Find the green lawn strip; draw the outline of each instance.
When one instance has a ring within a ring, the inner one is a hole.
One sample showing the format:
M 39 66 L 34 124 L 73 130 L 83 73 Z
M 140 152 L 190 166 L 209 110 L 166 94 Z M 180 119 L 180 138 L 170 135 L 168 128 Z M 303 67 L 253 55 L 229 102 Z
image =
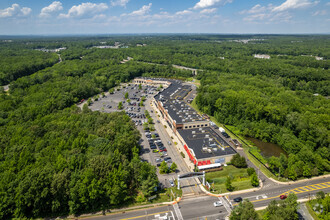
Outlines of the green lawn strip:
M 225 185 L 226 180 L 228 176 L 232 177 L 232 184 L 234 187 L 234 191 L 242 190 L 252 188 L 254 187 L 251 184 L 250 178 L 247 173 L 245 168 L 239 169 L 231 165 L 230 166 L 224 167 L 225 168 L 221 171 L 206 173 L 206 179 L 210 184 L 214 183 L 214 189 L 215 189 L 214 193 L 223 193 L 228 192 Z
M 264 209 L 256 211 L 260 219 L 263 219 L 263 215 L 265 214 L 266 210 L 267 209 Z
M 157 198 L 153 199 L 149 201 L 140 202 L 136 202 L 129 205 L 126 207 L 131 207 L 144 205 L 153 204 L 159 203 L 168 202 L 174 201 L 175 198 L 173 197 L 176 196 L 176 197 L 180 197 L 182 196 L 182 192 L 181 188 L 179 191 L 176 187 L 172 187 L 170 188 L 164 188 L 162 192 L 158 194 Z M 172 194 L 171 191 L 172 189 L 174 196 Z
M 307 201 L 306 206 L 308 211 L 313 218 L 314 220 L 318 220 L 319 219 L 317 215 L 312 208 L 312 205 L 316 203 L 314 200 L 312 200 L 308 202 Z
M 190 103 L 192 104 L 190 104 L 192 108 L 194 108 L 201 116 L 203 114 L 199 109 L 196 103 L 196 99 L 195 99 Z

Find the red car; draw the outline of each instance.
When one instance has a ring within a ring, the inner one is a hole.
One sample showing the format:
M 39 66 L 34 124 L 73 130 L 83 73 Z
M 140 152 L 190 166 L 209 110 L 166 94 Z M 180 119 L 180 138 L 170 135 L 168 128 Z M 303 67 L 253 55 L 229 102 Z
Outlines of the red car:
M 167 149 L 165 148 L 163 148 L 158 151 L 163 152 L 165 152 L 163 151 L 167 152 Z
M 287 198 L 287 195 L 283 194 L 284 195 L 280 195 L 280 199 L 283 200 Z

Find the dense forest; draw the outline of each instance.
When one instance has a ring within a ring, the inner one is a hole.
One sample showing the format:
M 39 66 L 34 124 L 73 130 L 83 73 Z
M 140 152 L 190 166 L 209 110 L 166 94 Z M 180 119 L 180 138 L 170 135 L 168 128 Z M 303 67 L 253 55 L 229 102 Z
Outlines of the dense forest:
M 105 210 L 134 202 L 138 195 L 146 198 L 152 194 L 158 185 L 158 181 L 155 168 L 148 163 L 140 161 L 139 154 L 140 147 L 138 143 L 140 138 L 139 133 L 130 119 L 126 114 L 118 113 L 109 114 L 96 112 L 91 112 L 87 109 L 81 110 L 74 105 L 80 100 L 90 97 L 143 74 L 168 75 L 192 74 L 188 72 L 176 70 L 170 67 L 135 63 L 120 64 L 123 55 L 114 50 L 94 50 L 86 54 L 83 59 L 69 59 L 11 82 L 9 92 L 1 90 L 0 99 L 0 219 L 29 217 L 31 218 L 83 213 L 93 211 Z
M 58 62 L 59 58 L 56 54 L 52 53 L 45 53 L 40 51 L 22 50 L 16 50 L 3 48 L 1 49 L 0 58 L 1 62 L 0 63 L 0 85 L 5 85 L 23 76 L 29 75 L 47 67 L 51 66 L 57 62 Z
M 203 112 L 213 115 L 219 122 L 236 126 L 244 135 L 279 144 L 289 155 L 267 160 L 271 170 L 292 179 L 323 174 L 330 171 L 329 134 L 329 69 L 330 49 L 328 36 L 286 36 L 182 35 L 143 35 L 139 36 L 125 35 L 121 36 L 34 38 L 13 37 L 13 42 L 0 41 L 0 85 L 11 84 L 7 93 L 0 87 L 0 218 L 32 218 L 76 214 L 107 209 L 134 202 L 138 196 L 150 197 L 158 183 L 155 167 L 139 160 L 139 134 L 130 119 L 123 113 L 110 114 L 81 110 L 74 105 L 82 99 L 86 99 L 139 76 L 168 77 L 183 79 L 192 77 L 191 72 L 173 68 L 174 64 L 200 69 L 196 78 L 202 80 L 196 102 Z M 113 49 L 97 49 L 92 46 L 113 45 L 118 41 L 123 48 Z M 254 53 L 268 53 L 272 58 L 268 60 L 253 58 Z M 55 49 L 60 47 L 67 48 L 56 53 L 38 51 L 34 49 Z M 259 39 L 243 44 L 239 39 Z M 126 63 L 120 63 L 128 57 L 134 58 Z M 323 61 L 308 55 L 324 57 Z

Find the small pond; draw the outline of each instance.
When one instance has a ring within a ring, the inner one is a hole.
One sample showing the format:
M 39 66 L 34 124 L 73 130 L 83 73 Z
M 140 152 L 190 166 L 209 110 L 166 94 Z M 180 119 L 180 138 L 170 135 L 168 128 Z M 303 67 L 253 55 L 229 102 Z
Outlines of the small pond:
M 264 142 L 254 138 L 248 137 L 246 137 L 246 139 L 252 142 L 260 151 L 260 153 L 262 156 L 267 158 L 272 156 L 279 157 L 281 153 L 282 153 L 287 156 L 286 152 L 278 145 L 271 143 Z

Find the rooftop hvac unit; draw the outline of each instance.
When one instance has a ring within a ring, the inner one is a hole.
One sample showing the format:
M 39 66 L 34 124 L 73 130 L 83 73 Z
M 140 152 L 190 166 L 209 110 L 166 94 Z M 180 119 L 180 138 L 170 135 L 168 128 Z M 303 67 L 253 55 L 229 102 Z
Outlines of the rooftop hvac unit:
M 209 138 L 209 135 L 205 135 L 205 138 Z
M 195 134 L 197 132 L 193 131 L 192 130 L 192 134 Z
M 213 141 L 213 138 L 209 138 L 209 142 Z
M 199 128 L 199 131 L 202 131 L 202 128 Z
M 197 137 L 195 136 L 197 135 L 193 135 L 193 138 Z
M 203 151 L 205 152 L 209 149 L 207 147 L 203 147 L 202 150 Z
M 185 122 L 185 119 L 182 119 L 182 122 Z
M 225 148 L 221 146 L 221 148 L 224 152 Z
M 207 149 L 208 153 L 212 153 L 212 150 L 211 149 Z
M 212 148 L 213 152 L 216 152 L 218 148 Z
M 205 130 L 202 130 L 202 133 L 205 133 Z

